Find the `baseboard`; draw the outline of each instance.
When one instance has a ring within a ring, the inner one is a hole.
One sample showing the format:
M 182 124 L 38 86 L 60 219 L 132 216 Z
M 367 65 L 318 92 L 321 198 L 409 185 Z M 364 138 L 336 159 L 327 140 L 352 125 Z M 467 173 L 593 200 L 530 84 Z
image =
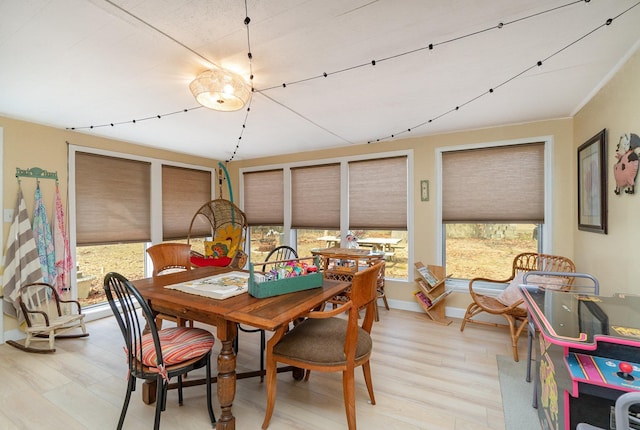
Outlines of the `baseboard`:
M 416 301 L 406 301 L 390 299 L 387 299 L 390 308 L 395 309 L 410 311 L 421 313 L 424 312 L 421 306 Z M 467 308 L 450 307 L 446 306 L 445 309 L 445 317 L 450 318 L 463 319 Z M 504 318 L 494 315 L 484 313 L 474 317 L 474 319 L 494 323 L 505 324 Z M 378 306 L 382 306 L 381 302 Z

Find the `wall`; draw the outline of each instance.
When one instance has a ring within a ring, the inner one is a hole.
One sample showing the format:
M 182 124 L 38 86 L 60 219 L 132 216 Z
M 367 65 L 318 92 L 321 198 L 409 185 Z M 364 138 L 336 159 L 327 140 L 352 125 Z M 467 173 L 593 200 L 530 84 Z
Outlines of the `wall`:
M 407 149 L 414 150 L 414 248 L 416 261 L 434 262 L 436 258 L 436 244 L 435 167 L 435 149 L 439 147 L 547 136 L 554 136 L 554 187 L 553 191 L 554 221 L 553 252 L 571 257 L 576 263 L 579 271 L 592 273 L 601 281 L 603 294 L 609 294 L 615 291 L 636 291 L 640 273 L 640 265 L 636 263 L 637 249 L 636 241 L 640 236 L 640 223 L 636 222 L 640 209 L 640 195 L 615 196 L 612 192 L 614 184 L 612 173 L 615 147 L 620 134 L 632 132 L 640 134 L 640 109 L 638 102 L 640 91 L 640 53 L 636 52 L 620 70 L 574 118 L 545 121 L 364 145 L 341 147 L 330 150 L 298 153 L 285 156 L 232 162 L 228 167 L 232 182 L 237 190 L 239 169 L 245 167 Z M 206 166 L 216 166 L 218 161 L 178 154 L 0 117 L 0 125 L 4 132 L 3 176 L 4 186 L 3 209 L 14 209 L 17 189 L 15 168 L 37 167 L 58 172 L 63 202 L 67 201 L 67 141 L 73 144 Z M 603 128 L 609 130 L 609 188 L 609 235 L 577 231 L 576 152 L 578 146 Z M 387 290 L 390 300 L 412 302 L 413 285 L 400 282 L 389 282 Z M 23 191 L 31 214 L 33 204 L 34 180 L 26 178 L 23 182 Z M 432 196 L 429 202 L 420 202 L 419 183 L 422 179 L 430 179 Z M 457 308 L 465 308 L 469 301 L 468 297 L 461 295 L 451 295 L 446 305 Z M 51 189 L 44 190 L 48 214 L 52 212 Z M 15 329 L 15 320 L 5 318 L 5 330 Z M 10 226 L 4 222 L 3 236 L 5 240 Z
M 572 119 L 561 119 L 440 135 L 363 145 L 336 148 L 331 150 L 298 153 L 285 156 L 230 162 L 229 173 L 237 190 L 239 168 L 346 156 L 351 155 L 409 149 L 414 150 L 414 213 L 414 247 L 415 261 L 421 261 L 426 264 L 436 262 L 436 250 L 439 245 L 436 241 L 436 204 L 435 149 L 439 147 L 513 140 L 546 136 L 553 136 L 554 145 L 553 168 L 555 173 L 553 195 L 555 224 L 553 242 L 553 251 L 572 258 L 574 223 L 568 215 L 572 212 L 574 196 L 574 176 L 571 168 L 567 168 L 573 159 Z M 413 295 L 414 287 L 413 283 L 388 281 L 385 288 L 388 298 L 393 301 L 414 303 Z M 458 294 L 448 297 L 447 306 L 465 309 L 470 299 L 467 294 Z M 423 203 L 420 199 L 420 180 L 431 180 L 431 200 Z
M 118 152 L 210 167 L 217 166 L 217 160 L 185 155 L 88 135 L 77 132 L 63 130 L 12 119 L 0 117 L 0 126 L 3 130 L 4 143 L 3 162 L 3 208 L 13 210 L 16 204 L 18 185 L 15 175 L 17 167 L 23 169 L 37 167 L 50 171 L 57 171 L 58 175 L 63 205 L 67 206 L 68 155 L 66 142 L 75 145 L 103 149 Z M 49 180 L 41 180 L 41 189 L 48 217 L 52 218 L 54 201 L 55 181 Z M 30 178 L 23 178 L 21 184 L 30 217 L 33 213 L 34 195 L 37 180 Z M 16 329 L 16 320 L 4 315 L 4 332 Z M 11 223 L 3 223 L 3 240 L 5 244 Z
M 575 230 L 575 261 L 578 267 L 591 272 L 600 280 L 602 294 L 609 295 L 615 292 L 629 292 L 640 293 L 640 267 L 638 263 L 640 236 L 640 188 L 636 187 L 636 193 L 632 195 L 623 194 L 614 195 L 615 181 L 613 174 L 613 166 L 617 160 L 615 156 L 616 146 L 621 135 L 632 133 L 640 135 L 640 51 L 636 51 L 607 84 L 592 98 L 590 102 L 574 116 L 574 152 L 583 143 L 603 129 L 607 128 L 607 141 L 608 163 L 607 167 L 608 185 L 607 189 L 608 207 L 608 235 Z M 573 218 L 577 220 L 577 207 L 573 212 Z

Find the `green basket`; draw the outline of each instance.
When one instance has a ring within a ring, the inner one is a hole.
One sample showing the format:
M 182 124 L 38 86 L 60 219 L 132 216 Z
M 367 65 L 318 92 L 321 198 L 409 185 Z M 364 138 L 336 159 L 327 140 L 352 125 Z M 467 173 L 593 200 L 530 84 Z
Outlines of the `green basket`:
M 323 283 L 323 274 L 318 272 L 305 275 L 257 283 L 254 279 L 254 264 L 250 262 L 250 273 L 248 287 L 248 291 L 251 296 L 258 298 L 264 298 L 320 287 Z M 257 265 L 260 266 L 265 263 L 261 263 Z M 316 267 L 318 262 L 316 257 Z M 295 259 L 290 261 L 297 261 Z

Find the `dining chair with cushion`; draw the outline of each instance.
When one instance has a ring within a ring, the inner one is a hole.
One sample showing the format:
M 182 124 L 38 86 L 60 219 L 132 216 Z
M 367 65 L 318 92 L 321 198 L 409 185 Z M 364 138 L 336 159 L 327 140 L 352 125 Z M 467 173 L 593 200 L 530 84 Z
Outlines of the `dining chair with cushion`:
M 264 358 L 264 353 L 266 346 L 266 335 L 264 330 L 257 328 L 251 328 L 240 325 L 242 324 L 237 324 L 238 334 L 234 340 L 234 349 L 236 353 L 238 353 L 239 345 L 239 332 L 252 333 L 260 333 L 260 370 L 263 375 L 265 369 Z M 284 261 L 298 258 L 297 252 L 291 247 L 284 245 L 272 249 L 265 259 L 265 263 L 271 261 Z M 267 272 L 267 264 L 262 265 L 262 272 Z M 264 379 L 265 376 L 261 375 L 261 383 Z
M 191 245 L 180 243 L 159 243 L 148 248 L 146 251 L 151 259 L 153 266 L 152 276 L 158 276 L 179 271 L 191 270 Z M 175 322 L 179 326 L 184 326 L 188 324 L 193 327 L 193 320 L 185 320 L 174 316 L 163 314 L 158 314 L 155 319 L 158 330 L 162 328 L 162 321 L 167 320 Z
M 206 401 L 211 424 L 215 426 L 215 417 L 212 406 L 211 369 L 211 354 L 215 339 L 209 331 L 200 328 L 184 327 L 175 327 L 158 330 L 154 323 L 152 310 L 136 288 L 122 275 L 111 272 L 106 275 L 104 281 L 104 289 L 110 306 L 124 338 L 128 367 L 128 379 L 127 390 L 117 428 L 122 429 L 131 396 L 136 387 L 136 379 L 141 379 L 155 381 L 157 385 L 154 430 L 159 429 L 161 412 L 165 411 L 168 386 L 170 378 L 177 377 L 179 405 L 183 404 L 182 385 L 182 376 L 189 372 L 204 367 L 206 368 Z M 148 320 L 148 330 L 145 334 L 145 324 Z M 138 314 L 139 307 L 142 317 Z
M 370 366 L 370 359 L 373 343 L 370 335 L 375 315 L 375 301 L 377 297 L 377 278 L 385 262 L 380 262 L 364 270 L 358 272 L 353 276 L 349 300 L 340 306 L 330 310 L 309 312 L 306 319 L 289 331 L 286 325 L 279 328 L 267 343 L 267 372 L 266 376 L 267 396 L 267 404 L 262 429 L 268 428 L 273 413 L 276 396 L 277 362 L 303 369 L 325 372 L 342 372 L 343 384 L 343 394 L 349 430 L 356 430 L 355 395 L 355 380 L 354 369 L 359 366 L 363 367 L 364 378 L 371 404 L 375 405 Z M 347 312 L 347 318 L 336 316 Z M 361 309 L 365 310 L 364 317 L 360 317 Z
M 569 259 L 561 256 L 528 252 L 519 254 L 515 257 L 512 263 L 512 272 L 509 278 L 500 280 L 479 277 L 471 279 L 469 283 L 469 290 L 472 300 L 467 309 L 460 327 L 462 332 L 468 322 L 498 327 L 505 326 L 494 322 L 473 318 L 482 313 L 504 317 L 507 322 L 510 333 L 514 361 L 519 361 L 517 342 L 522 332 L 528 325 L 528 314 L 519 291 L 519 285 L 523 283 L 524 274 L 531 271 L 562 272 L 576 272 L 575 264 Z M 485 283 L 502 284 L 509 284 L 498 296 L 478 293 L 478 287 Z M 569 288 L 573 279 L 563 279 L 553 276 L 544 281 L 548 284 L 559 283 Z

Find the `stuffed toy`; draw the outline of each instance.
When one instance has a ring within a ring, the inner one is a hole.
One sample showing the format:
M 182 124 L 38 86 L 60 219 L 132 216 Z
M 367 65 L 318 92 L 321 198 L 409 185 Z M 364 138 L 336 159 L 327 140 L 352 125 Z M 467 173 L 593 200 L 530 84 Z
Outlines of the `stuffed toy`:
M 621 136 L 618 144 L 616 148 L 616 152 L 615 156 L 618 160 L 614 165 L 614 177 L 616 182 L 616 186 L 614 191 L 617 196 L 623 189 L 626 194 L 634 194 L 635 190 L 635 181 L 637 176 L 639 161 L 640 143 L 640 139 L 637 134 L 630 133 L 630 136 L 625 135 Z

